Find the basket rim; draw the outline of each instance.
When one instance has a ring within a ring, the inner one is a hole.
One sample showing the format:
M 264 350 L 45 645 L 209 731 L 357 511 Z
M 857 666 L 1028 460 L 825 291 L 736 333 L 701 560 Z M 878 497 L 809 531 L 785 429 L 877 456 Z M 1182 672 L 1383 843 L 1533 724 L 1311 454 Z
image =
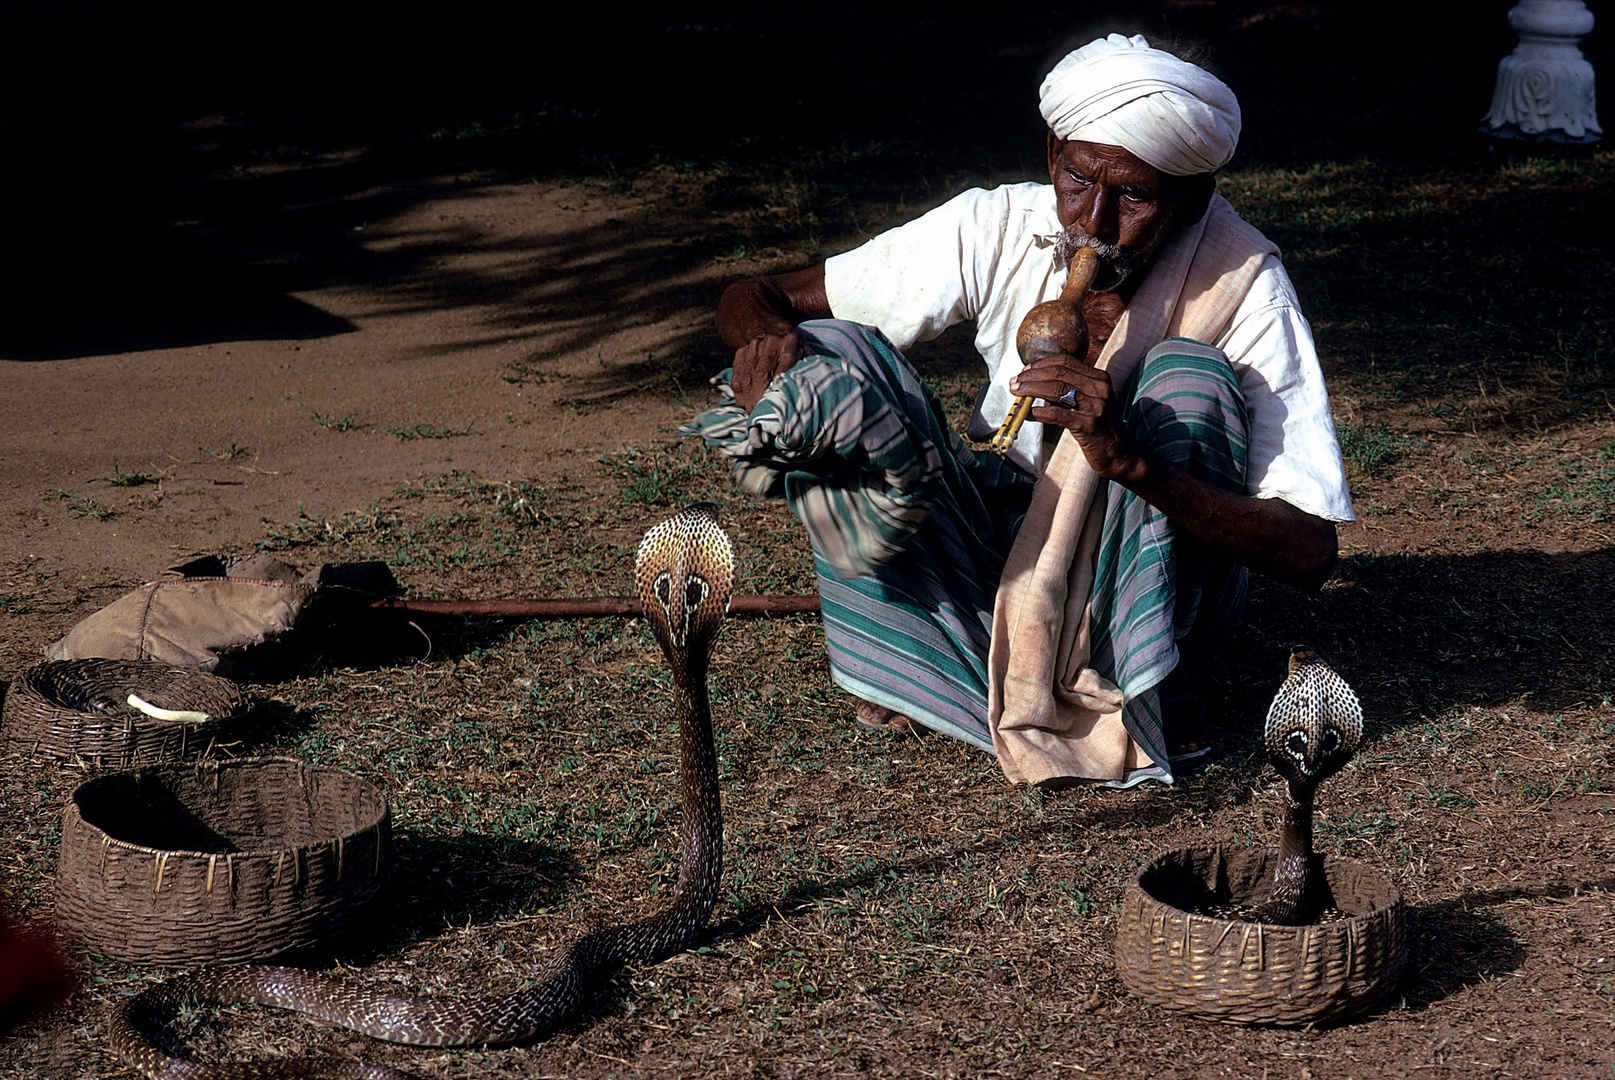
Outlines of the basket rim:
M 165 762 L 106 772 L 90 778 L 74 788 L 67 802 L 67 812 L 74 815 L 80 825 L 100 835 L 99 843 L 106 848 L 115 848 L 146 855 L 217 860 L 277 856 L 289 851 L 305 850 L 348 840 L 378 830 L 390 821 L 390 806 L 381 785 L 352 771 L 335 766 L 311 763 L 292 757 L 266 756 L 221 760 L 204 759 L 191 762 Z M 155 848 L 119 839 L 82 815 L 78 795 L 88 785 L 104 782 L 139 771 L 180 768 L 201 772 L 240 765 L 258 766 L 271 765 L 300 766 L 303 770 L 335 773 L 348 777 L 371 789 L 381 802 L 381 813 L 372 824 L 351 831 L 331 834 L 309 843 L 285 845 L 280 847 L 247 849 L 225 853 L 176 848 Z
M 1280 849 L 1264 845 L 1233 845 L 1217 843 L 1173 849 L 1158 853 L 1142 864 L 1129 879 L 1126 891 L 1136 891 L 1152 904 L 1190 920 L 1198 920 L 1217 926 L 1224 924 L 1258 926 L 1281 932 L 1298 932 L 1322 927 L 1343 928 L 1381 918 L 1387 913 L 1406 906 L 1401 890 L 1381 871 L 1367 863 L 1330 854 L 1322 856 L 1325 873 L 1332 867 L 1352 867 L 1370 874 L 1385 884 L 1394 899 L 1367 912 L 1330 919 L 1327 923 L 1312 923 L 1299 926 L 1213 916 L 1186 910 L 1162 900 L 1143 886 L 1141 879 L 1145 873 L 1170 856 L 1192 853 L 1264 850 L 1275 856 Z
M 126 717 L 137 722 L 154 720 L 140 713 L 103 714 L 76 707 L 62 700 L 41 684 L 41 677 L 52 671 L 94 666 L 131 669 L 146 669 L 154 674 L 159 672 L 170 678 L 177 676 L 194 678 L 201 682 L 218 684 L 235 699 L 235 709 L 227 714 L 211 715 L 203 722 L 186 722 L 185 726 L 198 729 L 238 719 L 252 712 L 257 704 L 249 692 L 233 680 L 200 669 L 180 667 L 149 659 L 87 657 L 40 661 L 17 673 L 6 693 L 7 701 L 19 690 L 37 697 L 49 708 L 74 716 L 89 716 Z M 158 722 L 167 727 L 178 727 L 182 722 Z

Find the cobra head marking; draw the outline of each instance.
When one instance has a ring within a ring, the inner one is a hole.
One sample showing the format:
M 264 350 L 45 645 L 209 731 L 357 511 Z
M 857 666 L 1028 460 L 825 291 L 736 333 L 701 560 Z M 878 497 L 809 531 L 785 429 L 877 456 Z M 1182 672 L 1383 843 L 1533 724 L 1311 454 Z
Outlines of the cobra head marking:
M 1270 761 L 1288 783 L 1293 797 L 1312 790 L 1318 783 L 1339 771 L 1355 753 L 1364 731 L 1360 702 L 1351 687 L 1313 650 L 1299 646 L 1290 653 L 1288 678 L 1281 686 L 1270 707 L 1264 730 L 1264 742 Z
M 650 529 L 641 541 L 636 562 L 636 584 L 649 621 L 658 640 L 671 661 L 678 655 L 706 654 L 720 629 L 732 594 L 735 560 L 730 539 L 718 524 L 715 506 L 698 502 Z

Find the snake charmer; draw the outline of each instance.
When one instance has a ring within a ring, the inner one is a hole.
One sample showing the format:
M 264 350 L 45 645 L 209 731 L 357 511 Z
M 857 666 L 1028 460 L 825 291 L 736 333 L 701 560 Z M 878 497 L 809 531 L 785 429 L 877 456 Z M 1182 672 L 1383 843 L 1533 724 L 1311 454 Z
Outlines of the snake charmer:
M 993 752 L 1013 783 L 1166 781 L 1209 747 L 1199 689 L 1213 649 L 1242 615 L 1251 570 L 1304 589 L 1320 588 L 1337 562 L 1336 524 L 1354 517 L 1314 341 L 1276 247 L 1215 193 L 1214 173 L 1233 157 L 1242 121 L 1235 94 L 1210 72 L 1134 37 L 1111 35 L 1071 52 L 1050 71 L 1040 90 L 1049 181 L 969 191 L 816 267 L 733 283 L 719 302 L 717 325 L 735 360 L 719 381 L 728 396 L 685 428 L 732 459 L 738 482 L 757 494 L 786 498 L 812 540 L 831 670 L 865 726 L 923 725 Z M 987 376 L 970 420 L 970 438 L 985 442 L 1019 395 L 1039 400 L 1004 455 L 973 449 L 951 429 L 941 405 L 901 351 L 970 320 Z M 1060 296 L 1073 255 L 1084 247 L 1099 253 L 1097 273 L 1079 308 L 1089 338 L 1085 355 L 1052 354 L 1022 365 L 1015 334 L 1029 308 Z

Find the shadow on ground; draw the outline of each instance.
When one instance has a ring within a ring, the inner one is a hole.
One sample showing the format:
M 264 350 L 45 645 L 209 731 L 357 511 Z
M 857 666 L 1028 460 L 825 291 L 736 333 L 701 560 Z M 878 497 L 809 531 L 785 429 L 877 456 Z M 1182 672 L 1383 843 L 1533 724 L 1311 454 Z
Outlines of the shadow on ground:
M 916 5 L 822 5 L 806 23 L 783 9 L 726 4 L 605 21 L 543 5 L 171 5 L 159 14 L 84 4 L 14 5 L 2 19 L 0 121 L 11 155 L 3 193 L 22 213 L 7 250 L 21 274 L 0 340 L 0 358 L 42 360 L 260 338 L 325 338 L 354 328 L 297 296 L 331 284 L 382 290 L 404 309 L 496 308 L 486 336 L 545 332 L 532 363 L 591 346 L 619 328 L 626 308 L 648 320 L 715 300 L 672 282 L 721 255 L 783 244 L 823 255 L 970 184 L 1038 177 L 1042 127 L 1033 105 L 1041 73 L 1066 47 L 1104 31 L 1144 32 L 1197 53 L 1243 94 L 1246 130 L 1238 166 L 1369 160 L 1378 167 L 1437 170 L 1489 160 L 1473 128 L 1488 99 L 1496 60 L 1512 42 L 1501 0 L 1454 21 L 1444 5 L 1109 2 L 1052 17 L 1044 4 L 999 4 L 991 21 Z M 1428 215 L 1394 260 L 1342 268 L 1336 262 L 1402 228 L 1384 216 L 1352 226 L 1319 266 L 1361 284 L 1335 301 L 1326 285 L 1303 281 L 1304 299 L 1359 314 L 1367 298 L 1396 300 L 1401 324 L 1470 326 L 1473 303 L 1438 280 L 1406 290 L 1407 270 L 1452 232 L 1506 218 L 1500 245 L 1528 240 L 1528 257 L 1498 265 L 1480 299 L 1501 304 L 1516 286 L 1553 286 L 1576 269 L 1555 259 L 1586 236 L 1588 219 L 1543 196 Z M 530 179 L 582 181 L 644 200 L 644 213 L 606 228 L 508 244 L 493 270 L 446 272 L 435 262 L 476 242 L 473 231 L 451 225 L 382 253 L 364 244 L 366 227 L 444 193 Z M 685 386 L 722 356 L 709 332 L 672 332 L 671 351 L 697 350 L 673 375 Z M 681 215 L 710 225 L 672 245 L 658 213 L 683 175 Z M 793 78 L 778 78 L 781 51 L 813 61 Z M 665 169 L 664 181 L 635 189 L 650 165 Z
M 469 926 L 492 926 L 525 913 L 562 904 L 581 872 L 569 851 L 552 845 L 469 832 L 453 836 L 431 835 L 405 828 L 394 831 L 392 884 L 379 896 L 371 913 L 335 945 L 297 954 L 290 962 L 302 964 L 335 960 L 352 967 L 370 966 L 417 942 Z
M 1359 692 L 1373 734 L 1474 706 L 1489 708 L 1519 701 L 1545 712 L 1598 701 L 1615 689 L 1615 671 L 1605 643 L 1615 634 L 1615 614 L 1607 604 L 1608 584 L 1615 572 L 1615 548 L 1587 552 L 1555 555 L 1518 551 L 1459 556 L 1363 555 L 1343 559 L 1336 580 L 1314 598 L 1273 583 L 1256 580 L 1246 618 L 1227 648 L 1227 666 L 1217 679 L 1224 694 L 1224 722 L 1229 731 L 1255 733 L 1282 678 L 1289 646 L 1298 642 L 1315 646 Z

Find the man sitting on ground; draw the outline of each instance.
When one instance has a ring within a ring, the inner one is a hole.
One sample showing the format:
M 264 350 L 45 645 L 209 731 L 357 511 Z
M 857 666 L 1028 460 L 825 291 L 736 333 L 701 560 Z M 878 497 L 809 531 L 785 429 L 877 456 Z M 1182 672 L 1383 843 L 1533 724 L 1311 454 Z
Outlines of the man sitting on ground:
M 1233 92 L 1208 72 L 1134 38 L 1112 35 L 1068 54 L 1040 88 L 1050 182 L 973 190 L 818 267 L 730 285 L 716 313 L 720 335 L 737 350 L 728 383 L 733 399 L 699 416 L 688 429 L 734 460 L 737 480 L 758 494 L 786 497 L 813 542 L 831 670 L 866 726 L 913 721 L 993 751 L 1012 782 L 1172 780 L 1172 769 L 1208 747 L 1194 682 L 1206 653 L 1243 612 L 1248 568 L 1309 590 L 1321 586 L 1337 561 L 1336 523 L 1353 519 L 1343 468 L 1312 338 L 1274 246 L 1214 194 L 1213 173 L 1232 157 L 1241 121 Z M 969 425 L 978 442 L 994 432 L 1017 394 L 1042 399 L 1007 456 L 971 449 L 950 429 L 942 407 L 898 351 L 970 319 L 990 377 Z M 1082 307 L 1090 338 L 1088 356 L 1049 356 L 1022 368 L 1014 335 L 1029 308 L 1060 295 L 1070 255 L 1084 245 L 1100 254 L 1100 272 Z

